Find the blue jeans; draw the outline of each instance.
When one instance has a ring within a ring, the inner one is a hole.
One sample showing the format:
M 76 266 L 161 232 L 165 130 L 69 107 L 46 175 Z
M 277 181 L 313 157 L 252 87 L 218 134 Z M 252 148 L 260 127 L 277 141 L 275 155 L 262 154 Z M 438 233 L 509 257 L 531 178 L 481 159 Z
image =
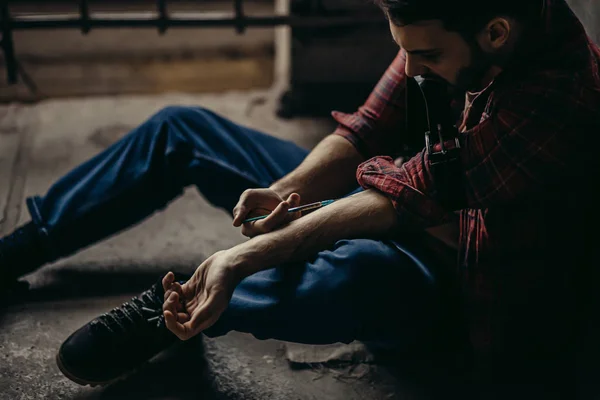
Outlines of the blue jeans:
M 296 145 L 236 124 L 208 110 L 195 107 L 169 107 L 160 111 L 116 143 L 58 180 L 44 197 L 33 197 L 26 200 L 33 221 L 44 236 L 47 247 L 54 259 L 65 256 L 129 227 L 165 207 L 189 185 L 195 185 L 210 203 L 231 212 L 244 189 L 268 186 L 291 171 L 303 161 L 308 151 Z M 413 348 L 418 343 L 428 343 L 438 321 L 440 299 L 435 271 L 423 250 L 408 248 L 395 242 L 373 238 L 338 241 L 332 248 L 320 252 L 306 261 L 283 265 L 260 272 L 242 281 L 235 291 L 229 307 L 216 324 L 204 333 L 210 336 L 222 335 L 232 330 L 250 333 L 261 339 L 271 338 L 294 342 L 319 344 L 360 340 L 399 343 L 402 347 Z

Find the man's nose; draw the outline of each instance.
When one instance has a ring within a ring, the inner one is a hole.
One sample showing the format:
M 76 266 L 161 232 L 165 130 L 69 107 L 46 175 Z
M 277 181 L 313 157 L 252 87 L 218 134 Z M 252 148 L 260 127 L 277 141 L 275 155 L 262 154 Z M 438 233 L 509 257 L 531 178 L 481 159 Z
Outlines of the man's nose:
M 415 59 L 411 56 L 407 55 L 406 57 L 405 70 L 405 74 L 409 77 L 413 77 L 417 76 L 424 75 L 427 71 L 426 67 L 414 60 Z

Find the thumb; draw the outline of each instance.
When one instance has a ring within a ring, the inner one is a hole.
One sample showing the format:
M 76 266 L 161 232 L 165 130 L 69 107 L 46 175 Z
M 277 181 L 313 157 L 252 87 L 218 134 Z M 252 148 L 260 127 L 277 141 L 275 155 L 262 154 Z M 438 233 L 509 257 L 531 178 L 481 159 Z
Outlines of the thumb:
M 237 227 L 241 226 L 241 225 L 247 214 L 247 210 L 245 206 L 243 205 L 242 205 L 234 211 L 234 213 L 233 226 Z
M 289 208 L 297 207 L 301 205 L 301 198 L 299 194 L 297 193 L 291 193 L 287 200 L 290 206 Z M 289 221 L 294 220 L 300 217 L 301 215 L 301 211 L 296 211 L 298 212 L 293 212 L 288 214 L 286 219 Z
M 293 193 L 288 197 L 287 201 L 290 205 L 290 208 L 294 207 L 298 207 L 300 205 L 301 199 L 300 195 L 297 193 Z
M 284 221 L 287 215 L 287 211 L 290 207 L 290 205 L 287 201 L 283 201 L 273 211 L 272 213 L 267 216 L 264 220 L 258 222 L 266 231 L 270 231 L 280 224 Z

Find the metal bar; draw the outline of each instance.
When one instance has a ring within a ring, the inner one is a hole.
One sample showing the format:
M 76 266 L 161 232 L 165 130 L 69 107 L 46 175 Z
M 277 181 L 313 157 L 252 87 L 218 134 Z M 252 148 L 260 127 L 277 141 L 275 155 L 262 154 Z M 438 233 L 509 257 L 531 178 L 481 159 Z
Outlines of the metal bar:
M 82 33 L 87 34 L 90 30 L 90 26 L 89 22 L 90 20 L 89 9 L 87 0 L 80 0 L 79 5 Z
M 116 28 L 120 27 L 141 28 L 157 28 L 162 35 L 168 28 L 215 27 L 235 27 L 238 33 L 243 33 L 247 27 L 264 27 L 287 26 L 301 28 L 334 27 L 377 25 L 385 23 L 380 14 L 358 13 L 329 13 L 325 15 L 297 16 L 272 15 L 260 16 L 246 16 L 243 12 L 243 0 L 234 0 L 234 13 L 174 13 L 170 15 L 167 10 L 166 0 L 157 0 L 158 13 L 151 12 L 139 13 L 130 12 L 124 13 L 98 13 L 90 14 L 87 0 L 79 0 L 79 14 L 56 14 L 10 15 L 7 2 L 0 0 L 0 26 L 2 33 L 1 47 L 4 52 L 9 84 L 17 83 L 18 65 L 15 58 L 12 31 L 17 30 L 73 28 L 81 29 L 83 33 L 87 33 L 93 28 Z
M 246 25 L 245 26 L 245 21 L 243 9 L 243 0 L 234 0 L 234 6 L 235 18 L 237 22 L 236 25 L 236 30 L 238 34 L 240 34 L 244 33 Z
M 0 23 L 2 34 L 2 38 L 0 42 L 0 46 L 3 50 L 7 71 L 8 84 L 15 84 L 17 81 L 17 75 L 18 75 L 16 58 L 14 51 L 14 46 L 10 22 L 11 20 L 7 2 L 2 2 L 0 5 Z
M 158 28 L 159 32 L 161 35 L 165 33 L 167 29 L 168 25 L 169 17 L 167 13 L 167 9 L 166 0 L 157 0 L 157 4 L 159 16 L 158 18 L 159 22 Z
M 155 13 L 120 13 L 111 17 L 106 14 L 99 14 L 94 18 L 89 19 L 89 28 L 111 28 L 120 27 L 145 28 L 160 27 L 163 23 L 172 28 L 199 27 L 229 27 L 236 26 L 239 22 L 238 18 L 230 15 L 223 17 L 224 13 L 213 13 L 214 17 L 209 17 L 210 13 L 197 13 L 193 14 L 187 13 L 173 14 L 164 22 L 157 18 Z M 264 27 L 285 25 L 293 27 L 311 27 L 354 26 L 370 24 L 379 25 L 385 22 L 380 14 L 369 15 L 364 13 L 358 14 L 339 13 L 326 16 L 279 16 L 275 15 L 263 16 L 245 16 L 242 23 L 247 27 Z M 8 22 L 8 28 L 14 30 L 61 28 L 81 28 L 81 18 L 75 14 L 48 14 L 46 15 L 24 16 L 13 16 Z M 123 15 L 129 17 L 124 19 Z

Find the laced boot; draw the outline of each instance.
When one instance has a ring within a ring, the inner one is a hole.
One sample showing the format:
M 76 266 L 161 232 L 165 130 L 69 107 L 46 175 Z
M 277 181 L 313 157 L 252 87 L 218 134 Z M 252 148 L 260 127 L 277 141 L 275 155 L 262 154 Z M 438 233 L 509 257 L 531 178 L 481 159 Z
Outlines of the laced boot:
M 61 346 L 57 355 L 57 364 L 62 373 L 68 378 L 81 385 L 104 386 L 132 373 L 147 361 L 179 340 L 174 334 L 167 329 L 162 312 L 164 292 L 161 277 L 154 285 L 129 301 L 94 319 L 70 335 Z M 176 280 L 184 282 L 190 277 L 176 273 Z

